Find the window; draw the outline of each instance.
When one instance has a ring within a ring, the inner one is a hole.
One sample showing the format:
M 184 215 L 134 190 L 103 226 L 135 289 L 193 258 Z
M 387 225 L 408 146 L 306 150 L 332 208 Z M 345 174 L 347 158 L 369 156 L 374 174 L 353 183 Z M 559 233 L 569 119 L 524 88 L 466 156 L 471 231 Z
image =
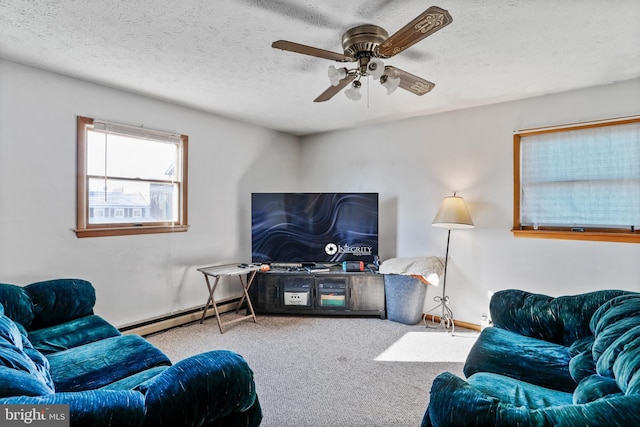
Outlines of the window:
M 77 237 L 90 237 L 187 231 L 187 159 L 188 137 L 144 128 L 112 123 L 79 116 L 77 135 L 77 225 L 76 231 Z
M 522 131 L 514 133 L 514 236 L 519 237 L 533 237 L 584 240 L 615 241 L 640 243 L 640 117 L 629 118 L 550 128 Z

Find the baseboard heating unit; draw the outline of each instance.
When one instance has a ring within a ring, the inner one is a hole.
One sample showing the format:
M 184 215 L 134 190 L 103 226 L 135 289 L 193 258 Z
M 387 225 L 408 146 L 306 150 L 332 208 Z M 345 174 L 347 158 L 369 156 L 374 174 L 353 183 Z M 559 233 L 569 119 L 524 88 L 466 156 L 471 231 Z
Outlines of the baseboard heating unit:
M 118 327 L 119 331 L 124 334 L 148 335 L 197 321 L 201 319 L 204 306 L 201 306 L 179 311 L 169 314 L 125 325 Z M 218 311 L 222 314 L 236 309 L 241 297 L 235 297 L 220 301 L 217 304 Z M 215 310 L 208 310 L 206 318 L 215 317 Z

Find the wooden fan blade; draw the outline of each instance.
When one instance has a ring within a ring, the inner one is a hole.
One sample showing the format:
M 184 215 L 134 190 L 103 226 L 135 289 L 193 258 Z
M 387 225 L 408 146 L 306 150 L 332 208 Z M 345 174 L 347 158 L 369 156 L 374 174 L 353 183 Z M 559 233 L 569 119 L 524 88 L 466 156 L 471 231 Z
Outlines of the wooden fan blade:
M 354 61 L 354 59 L 346 55 L 313 47 L 301 44 L 283 40 L 279 40 L 272 43 L 272 47 L 278 49 L 307 55 L 341 62 L 345 62 Z
M 356 78 L 356 74 L 349 74 L 344 78 L 339 81 L 338 85 L 334 86 L 331 86 L 328 88 L 313 101 L 315 102 L 322 102 L 326 101 L 330 99 L 338 93 L 348 85 Z
M 400 82 L 399 87 L 415 94 L 416 95 L 421 96 L 431 91 L 435 86 L 435 84 L 412 74 L 392 66 L 385 66 L 385 74 L 391 77 L 399 78 Z
M 378 51 L 380 56 L 386 58 L 393 56 L 403 51 L 409 47 L 441 29 L 452 22 L 452 18 L 448 11 L 433 5 L 405 26 L 385 40 L 379 47 Z

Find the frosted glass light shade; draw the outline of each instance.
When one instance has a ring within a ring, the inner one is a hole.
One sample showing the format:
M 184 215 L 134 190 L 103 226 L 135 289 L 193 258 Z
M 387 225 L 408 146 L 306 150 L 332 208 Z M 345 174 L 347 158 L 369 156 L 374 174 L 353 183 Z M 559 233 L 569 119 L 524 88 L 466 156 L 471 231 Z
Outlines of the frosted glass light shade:
M 361 84 L 359 81 L 356 81 L 344 92 L 348 99 L 350 99 L 354 101 L 360 100 L 362 95 L 361 94 L 360 90 Z
M 328 75 L 330 82 L 332 86 L 337 86 L 341 80 L 347 76 L 347 69 L 345 68 L 339 68 L 339 69 L 332 65 L 328 67 Z
M 383 75 L 385 71 L 385 67 L 383 61 L 377 58 L 372 58 L 374 59 L 371 59 L 367 66 L 367 70 L 368 72 L 373 78 L 377 80 L 378 79 Z
M 387 95 L 389 95 L 393 93 L 399 86 L 400 82 L 400 78 L 394 78 L 388 77 L 384 83 L 381 84 L 387 89 Z
M 474 228 L 474 225 L 468 210 L 462 197 L 457 196 L 453 196 L 445 197 L 432 223 L 433 226 L 451 229 L 458 228 Z

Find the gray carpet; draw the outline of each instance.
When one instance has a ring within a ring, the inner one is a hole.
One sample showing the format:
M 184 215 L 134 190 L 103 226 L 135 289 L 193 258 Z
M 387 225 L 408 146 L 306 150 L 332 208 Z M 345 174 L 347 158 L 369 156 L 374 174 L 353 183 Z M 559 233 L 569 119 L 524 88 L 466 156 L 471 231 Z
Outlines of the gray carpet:
M 249 320 L 231 325 L 220 335 L 215 318 L 206 319 L 204 324 L 194 323 L 148 336 L 149 340 L 165 352 L 174 363 L 191 355 L 215 349 L 229 349 L 243 355 L 254 371 L 256 385 L 264 416 L 262 427 L 386 427 L 419 426 L 428 401 L 430 387 L 434 377 L 445 370 L 462 375 L 463 363 L 441 363 L 373 361 L 406 333 L 413 331 L 439 333 L 420 324 L 412 326 L 375 318 L 270 316 L 259 315 L 257 324 Z M 223 314 L 223 319 L 230 319 L 235 314 Z

